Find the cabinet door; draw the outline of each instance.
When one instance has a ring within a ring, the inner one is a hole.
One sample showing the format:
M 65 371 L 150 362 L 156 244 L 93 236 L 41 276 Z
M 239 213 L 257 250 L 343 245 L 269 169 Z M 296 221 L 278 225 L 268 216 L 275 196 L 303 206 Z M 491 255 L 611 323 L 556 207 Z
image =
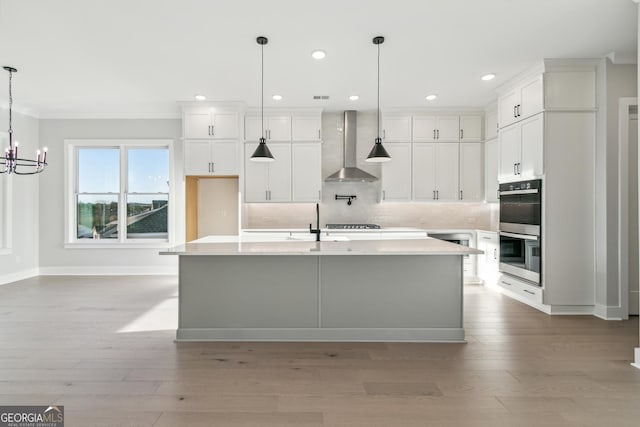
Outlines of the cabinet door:
M 499 153 L 499 146 L 498 139 L 493 139 L 485 142 L 485 197 L 487 202 L 498 202 L 498 188 L 499 190 L 498 181 Z
M 396 143 L 389 144 L 385 147 L 391 156 L 392 161 L 382 163 L 382 200 L 398 202 L 411 201 L 411 166 L 412 156 L 411 143 Z
M 216 141 L 210 143 L 211 151 L 211 171 L 213 175 L 239 175 L 238 158 L 238 141 Z
M 259 143 L 245 143 L 244 149 L 246 154 L 244 155 L 245 161 L 244 180 L 245 192 L 245 202 L 266 202 L 268 198 L 267 189 L 268 191 L 268 163 L 264 162 L 254 162 L 250 158 Z
M 480 142 L 482 139 L 482 116 L 460 116 L 460 142 Z
M 413 116 L 413 142 L 434 142 L 436 139 L 436 116 Z
M 184 175 L 211 175 L 210 145 L 210 141 L 185 141 L 184 150 Z
M 482 143 L 460 143 L 460 186 L 459 190 L 460 196 L 460 200 L 469 201 L 477 201 L 483 199 L 483 168 Z
M 501 129 L 513 123 L 517 120 L 516 115 L 516 106 L 519 101 L 519 90 L 514 89 L 503 96 L 499 98 L 498 104 L 499 106 L 499 128 Z
M 521 142 L 520 125 L 513 125 L 509 127 L 501 129 L 499 135 L 499 181 L 511 180 L 512 181 L 518 176 L 516 170 L 516 164 L 521 160 Z
M 459 143 L 436 143 L 436 190 L 437 200 L 442 201 L 454 201 L 459 199 L 459 195 L 458 191 L 459 185 Z
M 542 74 L 531 79 L 520 86 L 520 93 L 519 114 L 518 119 L 523 119 L 543 111 L 544 106 L 543 83 Z
M 307 143 L 293 143 L 292 146 L 292 200 L 295 202 L 318 202 L 321 198 L 322 179 L 321 172 L 321 143 Z
M 271 141 L 291 141 L 291 116 L 272 116 L 268 118 L 268 139 Z
M 191 139 L 211 139 L 211 132 L 210 111 L 203 111 L 201 112 L 184 112 L 183 134 L 184 138 Z
M 385 141 L 396 142 L 411 142 L 411 116 L 388 116 L 383 118 L 382 127 L 382 137 Z
M 412 168 L 412 184 L 413 200 L 418 201 L 431 201 L 435 200 L 435 196 L 436 184 L 435 179 L 436 157 L 436 143 L 413 143 Z
M 245 141 L 250 141 L 258 143 L 259 139 L 262 135 L 262 121 L 260 116 L 245 116 L 245 122 L 244 133 L 245 133 L 244 137 Z M 265 123 L 264 121 L 265 129 L 268 125 L 268 120 L 265 116 Z M 265 133 L 265 139 L 267 134 Z
M 236 139 L 238 136 L 238 117 L 237 113 L 212 113 L 211 124 L 212 122 L 212 136 L 216 139 Z
M 489 140 L 497 137 L 498 133 L 498 115 L 497 111 L 491 111 L 486 113 L 485 126 L 485 140 Z
M 270 143 L 269 147 L 276 161 L 268 162 L 268 179 L 269 201 L 276 202 L 287 202 L 291 201 L 291 143 Z
M 293 116 L 292 121 L 292 137 L 293 141 L 317 141 L 321 140 L 321 116 Z
M 524 178 L 540 177 L 543 173 L 543 155 L 544 125 L 543 114 L 538 114 L 526 120 L 521 123 L 521 164 L 519 168 L 519 174 Z
M 439 142 L 456 142 L 459 140 L 460 130 L 460 125 L 459 116 L 437 116 L 437 138 Z

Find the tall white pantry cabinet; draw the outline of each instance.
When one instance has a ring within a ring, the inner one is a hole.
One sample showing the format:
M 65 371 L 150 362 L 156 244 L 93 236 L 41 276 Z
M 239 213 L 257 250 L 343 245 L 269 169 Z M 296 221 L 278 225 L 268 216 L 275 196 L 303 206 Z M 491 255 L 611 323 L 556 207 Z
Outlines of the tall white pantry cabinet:
M 592 314 L 595 303 L 595 243 L 594 238 L 595 184 L 596 60 L 544 60 L 542 64 L 516 77 L 498 89 L 499 138 L 499 182 L 512 182 L 538 178 L 542 179 L 542 233 L 541 237 L 542 257 L 541 288 L 507 275 L 502 275 L 498 281 L 505 294 L 549 313 Z

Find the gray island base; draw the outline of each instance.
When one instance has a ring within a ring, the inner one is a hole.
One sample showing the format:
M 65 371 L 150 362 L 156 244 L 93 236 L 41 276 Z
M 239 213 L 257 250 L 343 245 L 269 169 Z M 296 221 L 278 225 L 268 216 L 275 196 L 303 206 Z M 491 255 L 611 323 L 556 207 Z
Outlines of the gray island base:
M 179 255 L 179 325 L 176 336 L 177 341 L 396 341 L 419 342 L 465 342 L 462 309 L 463 299 L 463 256 L 479 251 L 432 239 L 425 238 L 408 240 L 330 242 L 260 242 L 190 243 L 162 253 Z

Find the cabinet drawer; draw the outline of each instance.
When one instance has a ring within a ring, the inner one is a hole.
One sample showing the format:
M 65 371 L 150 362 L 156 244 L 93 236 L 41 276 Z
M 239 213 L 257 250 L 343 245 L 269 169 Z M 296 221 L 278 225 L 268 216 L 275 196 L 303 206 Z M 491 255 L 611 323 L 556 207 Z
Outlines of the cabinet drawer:
M 520 281 L 516 279 L 505 275 L 501 275 L 498 282 L 499 286 L 514 293 L 515 294 L 527 300 L 540 304 L 542 303 L 542 289 L 535 286 L 529 285 Z

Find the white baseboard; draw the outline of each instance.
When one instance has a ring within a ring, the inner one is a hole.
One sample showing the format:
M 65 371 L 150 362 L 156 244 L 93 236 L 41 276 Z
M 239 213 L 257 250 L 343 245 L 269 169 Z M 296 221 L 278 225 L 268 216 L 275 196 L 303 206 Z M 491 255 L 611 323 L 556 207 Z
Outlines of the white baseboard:
M 8 284 L 14 282 L 31 278 L 39 275 L 39 271 L 38 267 L 33 269 L 25 270 L 13 273 L 6 274 L 4 275 L 0 275 L 0 285 Z
M 631 364 L 633 366 L 639 369 L 640 369 L 640 347 L 636 347 L 638 348 L 635 348 L 635 362 Z
M 178 275 L 178 266 L 168 266 L 98 266 L 80 267 L 76 266 L 54 267 L 40 267 L 40 275 L 95 275 L 108 276 L 131 275 Z
M 602 304 L 596 304 L 593 311 L 593 315 L 604 320 L 622 320 L 625 318 L 629 318 L 623 315 L 623 311 L 622 307 L 618 306 L 606 306 Z

